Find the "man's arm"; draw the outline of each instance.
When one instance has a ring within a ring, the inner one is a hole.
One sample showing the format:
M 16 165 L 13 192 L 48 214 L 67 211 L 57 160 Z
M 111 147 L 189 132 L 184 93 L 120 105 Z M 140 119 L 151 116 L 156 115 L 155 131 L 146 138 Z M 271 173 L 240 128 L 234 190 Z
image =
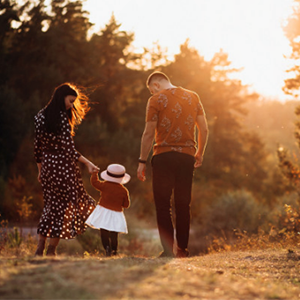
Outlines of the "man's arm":
M 144 130 L 141 141 L 140 159 L 146 161 L 148 157 L 150 150 L 151 150 L 155 134 L 155 130 L 157 125 L 157 121 L 152 121 L 150 122 L 146 122 Z M 145 174 L 146 168 L 146 164 L 142 163 L 139 163 L 137 171 L 137 176 L 141 181 L 145 181 L 146 179 Z
M 197 138 L 198 147 L 197 151 L 195 155 L 196 163 L 195 161 L 194 167 L 197 168 L 201 166 L 202 165 L 203 157 L 207 143 L 208 135 L 208 128 L 207 121 L 205 115 L 199 115 L 198 117 L 197 115 L 196 123 L 198 130 L 198 140 Z

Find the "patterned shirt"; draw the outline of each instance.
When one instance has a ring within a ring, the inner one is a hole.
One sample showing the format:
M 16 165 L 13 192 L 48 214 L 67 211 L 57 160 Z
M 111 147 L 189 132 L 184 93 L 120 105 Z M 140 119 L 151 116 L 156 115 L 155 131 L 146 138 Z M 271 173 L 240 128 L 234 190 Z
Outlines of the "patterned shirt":
M 146 122 L 157 121 L 157 125 L 155 133 L 155 144 L 153 150 L 153 155 L 161 154 L 161 153 L 173 151 L 184 153 L 194 156 L 196 151 L 195 128 L 197 116 L 204 115 L 204 111 L 198 95 L 194 92 L 179 87 L 162 90 L 149 98 L 147 106 L 146 117 Z

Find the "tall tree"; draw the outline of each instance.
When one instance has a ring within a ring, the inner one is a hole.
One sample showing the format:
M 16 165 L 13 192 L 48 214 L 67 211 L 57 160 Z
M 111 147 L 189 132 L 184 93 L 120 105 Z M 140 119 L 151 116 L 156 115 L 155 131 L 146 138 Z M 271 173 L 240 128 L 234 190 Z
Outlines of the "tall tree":
M 52 11 L 51 15 L 46 9 L 44 1 L 26 1 L 21 5 L 17 5 L 14 0 L 1 2 L 2 11 L 0 18 L 1 27 L 0 32 L 1 37 L 0 44 L 1 76 L 0 82 L 1 118 L 1 136 L 0 143 L 6 144 L 1 149 L 1 160 L 5 161 L 4 167 L 7 171 L 11 162 L 17 150 L 27 134 L 32 134 L 33 116 L 40 108 L 46 104 L 52 93 L 53 87 L 65 81 L 74 81 L 83 84 L 89 73 L 85 71 L 91 67 L 85 63 L 88 56 L 87 38 L 87 31 L 90 25 L 86 14 L 82 9 L 81 1 L 73 2 L 56 0 L 51 3 Z M 18 21 L 19 27 L 12 27 L 12 21 Z
M 8 78 L 8 74 L 9 66 L 7 62 L 7 55 L 10 49 L 11 38 L 15 31 L 11 25 L 13 21 L 19 21 L 19 13 L 15 2 L 9 0 L 5 0 L 0 2 L 0 11 L 2 12 L 0 15 L 0 63 L 1 67 L 0 72 L 0 86 L 4 84 Z
M 9 166 L 14 158 L 23 136 L 26 131 L 23 123 L 24 117 L 24 113 L 21 107 L 22 103 L 21 99 L 19 98 L 11 87 L 7 83 L 11 77 L 10 73 L 12 69 L 11 63 L 8 57 L 13 49 L 12 44 L 16 31 L 12 26 L 13 21 L 19 21 L 20 10 L 18 9 L 15 1 L 6 0 L 0 2 L 0 66 L 1 64 L 0 73 L 0 112 L 1 110 L 0 120 L 0 177 L 7 178 Z
M 27 8 L 24 14 L 22 22 L 13 41 L 13 50 L 10 55 L 11 69 L 11 84 L 14 88 L 23 98 L 25 102 L 31 102 L 30 96 L 35 92 L 40 99 L 47 101 L 54 86 L 66 81 L 82 82 L 89 76 L 85 71 L 88 54 L 87 49 L 87 32 L 90 25 L 87 15 L 82 9 L 82 3 L 79 1 L 74 2 L 57 0 L 51 2 L 52 14 L 46 11 L 44 0 L 34 5 L 29 1 L 26 2 Z
M 109 131 L 116 131 L 122 123 L 122 116 L 134 93 L 134 89 L 130 91 L 129 86 L 134 85 L 137 78 L 136 71 L 127 67 L 130 62 L 138 58 L 130 54 L 129 47 L 133 41 L 134 35 L 120 30 L 121 24 L 117 23 L 116 19 L 112 16 L 109 22 L 100 34 L 94 34 L 91 39 L 90 44 L 92 65 L 91 72 L 93 74 L 94 82 L 104 86 L 95 93 L 94 98 L 99 101 L 99 105 L 95 106 L 94 113 L 101 117 L 101 122 L 107 125 Z

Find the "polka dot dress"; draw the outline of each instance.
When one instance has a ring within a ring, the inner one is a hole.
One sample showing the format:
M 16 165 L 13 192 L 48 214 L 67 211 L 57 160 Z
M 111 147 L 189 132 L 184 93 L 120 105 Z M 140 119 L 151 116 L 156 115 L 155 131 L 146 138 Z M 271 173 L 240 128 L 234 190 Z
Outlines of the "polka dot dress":
M 84 188 L 79 168 L 77 162 L 81 154 L 76 151 L 73 139 L 70 132 L 71 131 L 66 112 L 61 112 L 61 129 L 59 134 L 47 133 L 44 128 L 45 126 L 44 108 L 35 117 L 35 130 L 34 153 L 36 162 L 42 164 L 41 173 L 41 180 L 43 192 L 44 206 L 41 218 L 38 226 L 37 233 L 47 237 L 68 239 L 73 238 L 84 232 L 87 226 L 85 221 L 95 208 L 95 202 L 93 198 L 87 194 Z

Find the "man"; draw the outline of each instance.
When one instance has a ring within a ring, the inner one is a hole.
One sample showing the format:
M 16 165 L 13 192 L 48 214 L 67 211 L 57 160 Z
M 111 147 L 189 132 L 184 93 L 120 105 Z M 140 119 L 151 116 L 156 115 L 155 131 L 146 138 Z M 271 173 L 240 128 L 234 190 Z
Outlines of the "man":
M 146 163 L 155 136 L 155 144 L 153 149 L 152 166 L 152 181 L 154 198 L 156 209 L 158 229 L 163 250 L 159 257 L 173 257 L 174 229 L 172 221 L 171 208 L 171 197 L 173 191 L 175 207 L 176 221 L 175 226 L 176 230 L 177 250 L 176 257 L 186 257 L 189 255 L 188 246 L 190 223 L 190 210 L 192 181 L 194 169 L 202 165 L 203 157 L 207 142 L 208 132 L 207 122 L 203 108 L 197 93 L 172 85 L 168 77 L 164 73 L 156 71 L 149 76 L 146 83 L 149 90 L 152 95 L 148 101 L 146 115 L 146 122 L 141 141 L 141 148 L 137 176 L 142 182 L 145 178 Z M 197 143 L 195 140 L 195 125 L 198 129 Z

